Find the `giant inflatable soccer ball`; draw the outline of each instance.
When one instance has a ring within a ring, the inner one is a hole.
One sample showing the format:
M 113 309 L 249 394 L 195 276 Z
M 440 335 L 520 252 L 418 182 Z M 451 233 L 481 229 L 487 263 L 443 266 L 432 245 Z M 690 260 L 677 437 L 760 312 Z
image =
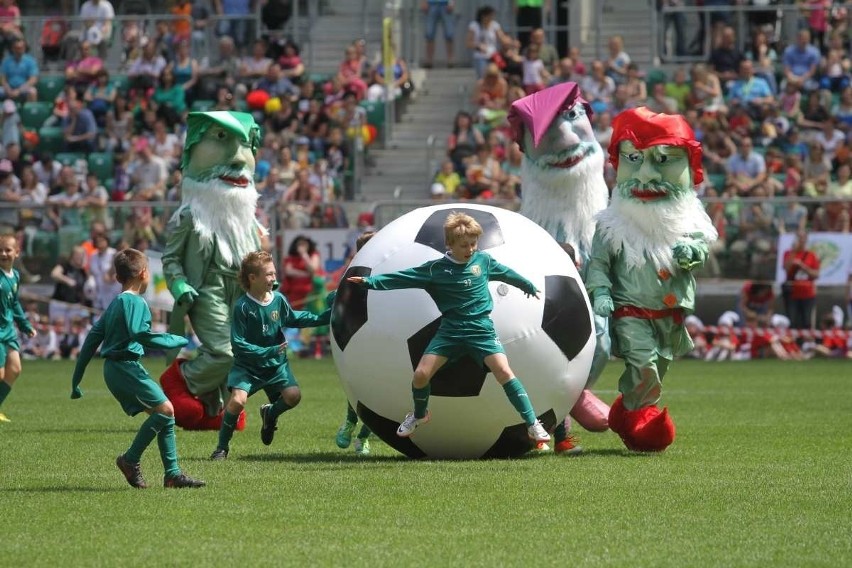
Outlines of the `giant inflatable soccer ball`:
M 331 322 L 333 355 L 345 393 L 361 419 L 385 442 L 409 457 L 450 458 L 506 457 L 522 455 L 532 447 L 525 425 L 491 373 L 468 357 L 449 362 L 432 378 L 430 402 L 431 422 L 418 428 L 410 439 L 397 437 L 396 428 L 413 406 L 411 388 L 412 373 L 442 318 L 431 297 L 422 289 L 370 291 L 344 281 L 338 291 Z M 492 317 L 513 371 L 521 379 L 544 426 L 550 430 L 567 415 L 585 386 L 595 345 L 591 311 L 583 284 L 569 256 L 543 229 L 519 214 L 490 206 L 449 204 L 423 208 L 404 215 L 379 231 L 353 259 L 345 275 L 375 275 L 413 267 L 440 257 L 445 251 L 443 225 L 449 212 L 462 211 L 474 217 L 485 229 L 478 247 L 533 282 L 541 292 L 540 299 L 527 298 L 521 290 L 501 282 L 489 283 L 494 305 Z

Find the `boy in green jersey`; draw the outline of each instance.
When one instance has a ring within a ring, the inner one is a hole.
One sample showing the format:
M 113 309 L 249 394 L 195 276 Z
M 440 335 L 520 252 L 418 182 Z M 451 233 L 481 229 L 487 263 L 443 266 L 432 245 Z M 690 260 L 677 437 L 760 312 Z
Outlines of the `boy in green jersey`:
M 79 399 L 83 394 L 79 386 L 87 366 L 99 346 L 104 360 L 104 377 L 107 387 L 128 415 L 133 416 L 143 411 L 149 415 L 140 428 L 130 448 L 116 459 L 116 464 L 132 488 L 146 488 L 147 484 L 142 474 L 140 464 L 141 455 L 156 437 L 164 469 L 164 488 L 202 487 L 206 484 L 183 473 L 178 465 L 174 427 L 174 410 L 159 384 L 151 378 L 140 362 L 145 347 L 160 349 L 180 348 L 187 344 L 186 338 L 166 333 L 151 332 L 151 311 L 142 296 L 146 291 L 150 277 L 147 258 L 144 253 L 134 249 L 127 249 L 116 254 L 113 263 L 117 281 L 122 284 L 122 293 L 113 300 L 88 334 L 80 351 L 72 379 L 71 399 Z
M 487 365 L 513 405 L 527 425 L 530 438 L 537 442 L 547 442 L 551 438 L 538 420 L 522 383 L 512 372 L 490 316 L 493 305 L 487 282 L 491 280 L 501 281 L 517 287 L 529 296 L 539 297 L 535 285 L 511 269 L 499 263 L 486 253 L 478 251 L 478 242 L 483 230 L 476 220 L 464 213 L 454 212 L 447 217 L 444 227 L 446 245 L 449 250 L 444 257 L 406 270 L 369 277 L 351 276 L 348 281 L 375 290 L 388 290 L 410 288 L 423 288 L 428 292 L 443 315 L 439 329 L 428 345 L 415 370 L 412 385 L 414 411 L 407 414 L 397 431 L 399 437 L 410 437 L 418 426 L 431 420 L 428 405 L 431 379 L 447 361 L 469 354 L 478 362 Z
M 248 254 L 242 261 L 238 279 L 246 293 L 237 300 L 232 314 L 231 339 L 234 362 L 227 379 L 227 386 L 231 393 L 225 408 L 217 447 L 209 458 L 216 461 L 227 459 L 229 446 L 238 418 L 250 396 L 263 389 L 272 402 L 261 406 L 260 411 L 262 422 L 260 434 L 262 443 L 268 446 L 272 443 L 279 416 L 299 404 L 302 395 L 297 382 L 291 371 L 287 355 L 287 343 L 283 336 L 286 327 L 302 328 L 329 325 L 331 309 L 318 315 L 305 311 L 294 311 L 282 294 L 276 291 L 276 269 L 272 256 L 264 251 L 256 251 Z
M 21 371 L 20 347 L 15 326 L 23 333 L 30 337 L 35 337 L 36 331 L 27 319 L 18 298 L 18 292 L 20 281 L 20 275 L 13 265 L 19 254 L 17 239 L 13 234 L 0 235 L 0 311 L 0 406 L 4 402 Z M 0 412 L 0 423 L 11 421 L 4 414 Z

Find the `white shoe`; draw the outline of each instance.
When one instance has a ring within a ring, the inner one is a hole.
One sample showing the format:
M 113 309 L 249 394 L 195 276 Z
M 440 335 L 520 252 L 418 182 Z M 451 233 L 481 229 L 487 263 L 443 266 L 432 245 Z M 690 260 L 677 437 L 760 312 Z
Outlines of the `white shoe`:
M 549 442 L 551 439 L 551 437 L 544 428 L 540 421 L 536 420 L 534 424 L 528 427 L 528 434 L 530 438 L 537 442 Z
M 400 437 L 410 437 L 419 425 L 428 423 L 431 418 L 431 412 L 427 410 L 426 415 L 422 418 L 416 419 L 413 412 L 408 413 L 403 421 L 397 429 L 397 435 Z

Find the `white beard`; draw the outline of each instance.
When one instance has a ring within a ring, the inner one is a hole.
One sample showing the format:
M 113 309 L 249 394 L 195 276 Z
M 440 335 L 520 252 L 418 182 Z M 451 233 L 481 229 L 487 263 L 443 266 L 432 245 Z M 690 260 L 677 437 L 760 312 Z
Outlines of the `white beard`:
M 192 213 L 193 227 L 198 234 L 202 250 L 212 250 L 214 242 L 220 255 L 228 266 L 238 266 L 245 256 L 258 248 L 256 232 L 262 230 L 256 220 L 256 210 L 258 194 L 253 183 L 246 187 L 235 187 L 215 179 L 201 182 L 184 176 L 181 188 L 183 202 L 172 218 L 177 219 L 182 211 L 187 209 Z
M 710 244 L 718 238 L 717 232 L 698 197 L 693 192 L 673 202 L 662 205 L 642 203 L 622 197 L 619 190 L 615 188 L 609 207 L 597 215 L 597 224 L 599 233 L 614 253 L 624 250 L 626 264 L 628 269 L 642 267 L 648 258 L 653 262 L 657 270 L 664 268 L 672 272 L 675 266 L 672 249 L 677 242 L 689 240 L 688 235 L 700 234 L 700 239 Z
M 603 176 L 604 156 L 602 150 L 598 149 L 576 166 L 570 169 L 542 168 L 524 155 L 521 166 L 522 198 L 520 213 L 539 225 L 558 241 L 572 244 L 579 258 L 588 257 L 596 225 L 595 215 L 606 208 L 609 193 Z

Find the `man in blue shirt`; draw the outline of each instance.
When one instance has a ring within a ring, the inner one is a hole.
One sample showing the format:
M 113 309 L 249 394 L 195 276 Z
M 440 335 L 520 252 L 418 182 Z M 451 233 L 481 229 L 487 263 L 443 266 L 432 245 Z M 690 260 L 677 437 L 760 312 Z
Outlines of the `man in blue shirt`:
M 728 101 L 731 106 L 741 105 L 746 107 L 748 111 L 754 118 L 762 119 L 764 114 L 764 107 L 773 104 L 774 98 L 771 88 L 765 79 L 755 76 L 752 60 L 745 59 L 740 62 L 739 69 L 739 77 L 730 85 L 728 93 Z
M 740 143 L 739 151 L 728 159 L 726 166 L 727 179 L 726 183 L 730 183 L 736 186 L 738 194 L 747 195 L 756 187 L 762 184 L 768 176 L 763 156 L 753 151 L 753 143 L 751 138 L 745 136 Z
M 23 99 L 29 101 L 37 101 L 36 85 L 39 74 L 39 69 L 35 58 L 25 52 L 26 46 L 23 39 L 18 39 L 13 42 L 10 53 L 5 56 L 0 64 L 0 98 Z
M 809 30 L 803 29 L 798 32 L 796 44 L 788 46 L 783 52 L 782 59 L 784 70 L 785 81 L 794 83 L 799 88 L 810 90 L 817 88 L 815 77 L 821 58 L 818 48 L 810 44 L 811 35 Z
M 69 116 L 63 120 L 64 135 L 67 145 L 68 151 L 73 152 L 91 153 L 97 150 L 96 138 L 97 136 L 97 125 L 93 113 L 87 108 L 82 100 L 76 99 L 69 104 Z

